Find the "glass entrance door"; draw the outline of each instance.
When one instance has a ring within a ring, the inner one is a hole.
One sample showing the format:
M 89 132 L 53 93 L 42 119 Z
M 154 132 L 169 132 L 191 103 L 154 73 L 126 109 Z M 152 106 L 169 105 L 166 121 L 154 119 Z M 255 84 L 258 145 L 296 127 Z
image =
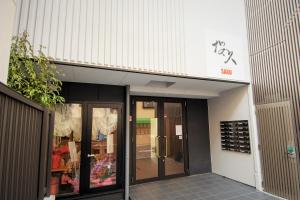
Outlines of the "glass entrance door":
M 182 103 L 165 102 L 164 105 L 164 162 L 164 171 L 166 176 L 177 174 L 184 174 L 184 147 L 183 123 Z
M 136 180 L 140 180 L 156 178 L 159 176 L 159 160 L 160 156 L 159 147 L 160 137 L 158 134 L 158 111 L 157 102 L 153 101 L 137 101 L 135 105 L 136 107 L 135 130 L 136 136 L 135 140 L 136 142 L 135 146 L 136 170 Z
M 115 187 L 119 182 L 119 176 L 118 176 L 120 168 L 119 164 L 118 151 L 120 144 L 121 116 L 121 110 L 120 106 L 112 104 L 94 104 L 89 106 L 88 129 L 88 136 L 87 140 L 88 148 L 86 156 L 89 164 L 87 168 L 89 173 L 89 182 L 88 190 L 100 190 L 104 188 Z
M 50 194 L 59 196 L 80 195 L 93 191 L 98 192 L 121 188 L 122 166 L 123 157 L 122 144 L 122 105 L 117 103 L 99 103 L 95 104 L 85 103 L 67 103 L 63 105 L 57 105 L 55 109 L 55 127 L 52 148 L 51 189 Z
M 134 169 L 132 182 L 142 182 L 162 179 L 171 176 L 185 175 L 185 164 L 184 166 L 185 158 L 184 143 L 185 135 L 183 121 L 183 102 L 179 100 L 156 98 L 140 98 L 136 97 L 133 102 L 134 102 L 133 115 L 133 127 L 132 125 L 134 143 L 133 141 L 133 169 Z

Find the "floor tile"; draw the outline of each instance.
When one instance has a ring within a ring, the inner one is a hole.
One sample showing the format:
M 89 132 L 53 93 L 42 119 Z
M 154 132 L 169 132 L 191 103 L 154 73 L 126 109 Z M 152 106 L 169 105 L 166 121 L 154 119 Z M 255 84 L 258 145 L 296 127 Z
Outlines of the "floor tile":
M 254 188 L 220 176 L 213 174 L 204 174 L 200 175 L 190 176 L 167 180 L 154 182 L 135 185 L 130 187 L 130 196 L 132 200 L 200 200 L 274 200 L 278 199 L 258 191 Z

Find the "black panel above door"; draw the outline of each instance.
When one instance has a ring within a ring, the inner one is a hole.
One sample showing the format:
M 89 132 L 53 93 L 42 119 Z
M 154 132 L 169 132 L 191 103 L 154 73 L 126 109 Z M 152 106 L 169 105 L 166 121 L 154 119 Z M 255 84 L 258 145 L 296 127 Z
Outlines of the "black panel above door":
M 101 84 L 95 84 L 79 83 L 67 82 L 63 82 L 62 90 L 62 94 L 65 98 L 67 102 L 74 101 L 88 101 L 109 102 L 120 102 L 124 103 L 125 102 L 126 92 L 126 87 L 122 86 L 105 85 Z

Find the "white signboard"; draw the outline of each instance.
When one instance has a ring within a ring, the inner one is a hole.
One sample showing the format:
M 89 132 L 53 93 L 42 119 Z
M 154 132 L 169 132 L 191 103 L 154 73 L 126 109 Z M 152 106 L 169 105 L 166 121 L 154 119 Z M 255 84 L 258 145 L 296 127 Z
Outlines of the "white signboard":
M 180 135 L 178 136 L 182 135 L 182 125 L 176 125 L 176 135 Z
M 242 52 L 245 50 L 242 47 L 242 41 L 240 37 L 231 35 L 227 35 L 223 33 L 219 33 L 210 31 L 207 31 L 206 36 L 206 67 L 207 75 L 210 77 L 239 80 L 245 80 L 244 68 L 246 67 L 244 64 L 243 56 Z

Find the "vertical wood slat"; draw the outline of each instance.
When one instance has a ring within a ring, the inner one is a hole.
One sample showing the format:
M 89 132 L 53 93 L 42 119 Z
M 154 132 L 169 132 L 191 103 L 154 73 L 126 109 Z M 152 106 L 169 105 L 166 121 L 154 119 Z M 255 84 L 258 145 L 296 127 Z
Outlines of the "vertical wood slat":
M 48 145 L 51 144 L 42 140 L 47 140 L 49 133 L 49 129 L 47 128 L 42 129 L 42 127 L 49 127 L 49 121 L 46 120 L 42 121 L 42 116 L 49 113 L 46 109 L 32 102 L 8 88 L 0 83 L 0 161 L 0 199 L 4 200 L 21 199 L 40 200 L 44 198 L 46 183 L 38 180 L 46 180 L 46 173 L 44 170 L 46 164 L 48 152 Z M 43 183 L 41 188 L 39 183 Z
M 262 159 L 262 169 L 264 180 L 263 186 L 265 191 L 269 192 L 276 195 L 293 200 L 300 199 L 299 182 L 299 172 L 298 168 L 299 158 L 297 157 L 293 158 L 288 156 L 287 151 L 287 146 L 297 143 L 294 139 L 295 127 L 293 124 L 293 115 L 292 117 L 290 102 L 281 102 L 277 103 L 263 104 L 257 106 L 257 114 L 259 122 L 258 127 L 260 131 L 260 139 Z M 298 150 L 297 155 L 298 157 Z
M 254 101 L 258 109 L 263 105 L 267 107 L 274 106 L 278 102 L 289 102 L 288 106 L 284 104 L 277 105 L 273 108 L 269 108 L 265 110 L 258 111 L 258 116 L 259 131 L 262 149 L 261 153 L 264 183 L 264 187 L 265 191 L 290 199 L 300 199 L 299 162 L 299 153 L 300 129 L 294 127 L 300 127 L 300 77 L 300 28 L 299 24 L 300 8 L 300 0 L 280 0 L 276 1 L 268 0 L 264 1 L 254 0 L 245 0 L 247 17 L 250 59 L 251 73 L 253 87 Z M 274 142 L 278 146 L 275 149 L 282 153 L 287 148 L 285 144 L 292 140 L 296 146 L 297 157 L 293 160 L 283 158 L 280 153 L 274 158 L 278 165 L 277 171 L 272 171 L 272 166 L 270 166 L 270 152 L 268 148 L 275 148 L 267 142 Z M 276 174 L 277 179 L 274 183 L 275 179 L 271 176 L 269 170 Z M 275 128 L 269 127 L 273 124 Z M 282 130 L 286 130 L 285 134 Z M 268 135 L 270 133 L 274 135 Z

